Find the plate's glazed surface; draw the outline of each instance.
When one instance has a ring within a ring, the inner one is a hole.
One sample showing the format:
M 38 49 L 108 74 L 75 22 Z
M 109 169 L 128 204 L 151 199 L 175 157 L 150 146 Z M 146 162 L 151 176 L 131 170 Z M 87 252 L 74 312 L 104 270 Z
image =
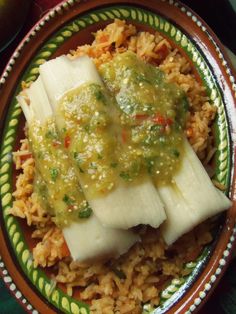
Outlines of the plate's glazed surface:
M 0 174 L 1 200 L 2 209 L 1 214 L 0 251 L 3 259 L 0 263 L 0 271 L 10 283 L 10 289 L 16 293 L 16 284 L 23 294 L 20 298 L 24 304 L 28 298 L 28 310 L 33 310 L 32 306 L 42 313 L 52 313 L 60 311 L 68 313 L 89 313 L 89 306 L 69 297 L 60 288 L 52 289 L 50 277 L 43 271 L 33 266 L 30 250 L 32 245 L 27 229 L 14 217 L 7 215 L 7 209 L 12 205 L 12 192 L 14 188 L 15 175 L 12 162 L 12 153 L 19 145 L 19 140 L 23 135 L 23 130 L 24 123 L 20 109 L 14 97 L 20 90 L 22 80 L 29 83 L 37 78 L 39 65 L 46 60 L 68 52 L 79 45 L 93 41 L 91 33 L 103 27 L 116 18 L 124 19 L 134 24 L 141 30 L 158 31 L 182 51 L 195 68 L 197 78 L 202 81 L 212 102 L 218 109 L 218 115 L 214 126 L 215 140 L 217 151 L 215 156 L 216 180 L 225 185 L 233 199 L 235 191 L 234 166 L 234 146 L 235 126 L 233 122 L 235 106 L 235 98 L 236 84 L 228 62 L 223 55 L 221 45 L 204 23 L 188 9 L 179 3 L 172 1 L 141 1 L 137 0 L 129 1 L 130 5 L 123 1 L 111 1 L 103 0 L 98 3 L 94 1 L 78 3 L 72 0 L 68 0 L 51 11 L 38 23 L 21 44 L 11 59 L 1 80 L 1 99 L 0 114 L 3 130 L 2 138 Z M 235 218 L 235 208 L 231 207 L 226 216 L 221 217 L 220 228 L 216 234 L 214 243 L 207 247 L 196 261 L 185 265 L 193 270 L 188 277 L 173 280 L 170 285 L 161 293 L 161 305 L 154 313 L 190 313 L 198 309 L 221 276 L 229 259 L 234 241 L 236 230 L 234 226 Z M 144 312 L 149 312 L 149 306 L 145 305 Z

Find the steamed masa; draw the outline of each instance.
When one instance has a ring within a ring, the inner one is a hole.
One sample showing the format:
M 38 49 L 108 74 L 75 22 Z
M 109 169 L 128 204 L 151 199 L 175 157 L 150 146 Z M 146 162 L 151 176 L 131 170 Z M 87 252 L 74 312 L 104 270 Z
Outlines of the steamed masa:
M 149 302 L 153 305 L 158 305 L 159 301 L 158 293 L 168 282 L 172 278 L 185 273 L 184 262 L 194 260 L 201 251 L 203 245 L 211 241 L 210 227 L 209 223 L 205 223 L 181 239 L 168 251 L 157 230 L 145 227 L 138 230 L 143 240 L 132 248 L 127 254 L 118 259 L 105 264 L 99 263 L 89 266 L 72 264 L 61 233 L 48 214 L 41 207 L 33 190 L 34 170 L 34 161 L 29 150 L 28 141 L 24 140 L 20 149 L 15 155 L 16 168 L 23 170 L 16 183 L 15 200 L 11 213 L 15 215 L 27 219 L 27 223 L 36 227 L 32 235 L 39 240 L 33 251 L 35 264 L 45 267 L 55 265 L 56 269 L 54 277 L 57 281 L 65 284 L 70 295 L 73 291 L 73 286 L 80 290 L 80 299 L 91 303 L 91 312 L 98 313 L 141 313 L 141 303 Z M 157 64 L 165 74 L 169 82 L 175 83 L 186 92 L 189 105 L 189 109 L 186 115 L 185 133 L 197 153 L 202 160 L 206 159 L 213 149 L 213 138 L 211 132 L 211 125 L 215 116 L 216 108 L 210 105 L 204 89 L 196 80 L 189 64 L 183 56 L 158 34 L 153 35 L 145 32 L 138 33 L 134 26 L 125 23 L 117 20 L 102 31 L 98 31 L 95 36 L 94 44 L 80 47 L 71 54 L 75 56 L 86 54 L 94 58 L 99 70 L 101 64 L 108 62 L 116 55 L 129 49 L 146 61 Z

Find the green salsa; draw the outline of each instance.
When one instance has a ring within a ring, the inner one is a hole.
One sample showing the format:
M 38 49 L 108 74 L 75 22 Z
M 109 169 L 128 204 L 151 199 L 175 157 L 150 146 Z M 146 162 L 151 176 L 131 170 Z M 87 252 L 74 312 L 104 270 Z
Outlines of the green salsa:
M 79 220 L 79 218 L 85 218 L 90 216 L 91 210 L 86 200 L 85 199 L 79 183 L 75 169 L 71 165 L 65 152 L 60 139 L 59 139 L 54 120 L 50 118 L 42 127 L 36 120 L 32 123 L 29 129 L 29 140 L 34 156 L 36 168 L 36 173 L 34 181 L 34 189 L 38 197 L 39 201 L 42 205 L 54 218 L 55 223 L 60 226 L 64 226 L 75 220 Z
M 116 172 L 114 166 L 116 162 L 116 158 L 114 152 L 116 145 L 113 121 L 113 112 L 115 108 L 112 104 L 106 90 L 101 86 L 97 84 L 84 84 L 78 88 L 67 93 L 62 99 L 58 108 L 57 115 L 59 118 L 59 128 L 69 156 L 78 172 L 81 182 L 83 182 L 83 187 L 85 194 L 91 198 L 108 192 L 114 187 Z
M 165 75 L 161 70 L 141 60 L 133 52 L 125 52 L 114 57 L 113 61 L 103 64 L 100 68 L 100 73 L 107 87 L 116 100 L 114 103 L 119 110 L 119 120 L 121 127 L 121 139 L 116 148 L 116 154 L 120 170 L 120 176 L 125 180 L 131 181 L 138 177 L 145 171 L 152 176 L 156 184 L 165 184 L 170 182 L 175 171 L 177 171 L 181 158 L 183 134 L 183 130 L 185 126 L 188 104 L 186 96 L 182 89 L 175 84 L 167 82 Z

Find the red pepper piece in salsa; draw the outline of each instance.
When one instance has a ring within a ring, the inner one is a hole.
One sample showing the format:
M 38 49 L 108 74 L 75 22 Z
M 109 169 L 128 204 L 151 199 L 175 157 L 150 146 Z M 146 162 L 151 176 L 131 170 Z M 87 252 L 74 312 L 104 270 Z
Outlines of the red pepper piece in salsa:
M 64 147 L 67 148 L 70 146 L 71 139 L 69 135 L 66 135 L 64 139 Z

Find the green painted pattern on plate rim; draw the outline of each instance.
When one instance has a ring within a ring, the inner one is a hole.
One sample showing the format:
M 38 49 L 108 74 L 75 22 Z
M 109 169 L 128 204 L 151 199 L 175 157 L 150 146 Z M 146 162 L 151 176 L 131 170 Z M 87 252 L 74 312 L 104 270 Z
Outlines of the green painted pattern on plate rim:
M 223 101 L 219 89 L 209 68 L 203 57 L 191 41 L 175 26 L 163 18 L 148 11 L 137 8 L 125 6 L 113 6 L 113 7 L 95 10 L 89 14 L 84 15 L 74 20 L 61 29 L 49 40 L 44 45 L 33 59 L 24 74 L 22 78 L 27 84 L 37 79 L 39 66 L 43 63 L 68 39 L 81 30 L 92 24 L 102 21 L 108 21 L 115 18 L 119 18 L 137 22 L 148 25 L 162 33 L 184 50 L 193 62 L 200 75 L 211 101 L 218 109 L 218 115 L 215 123 L 216 135 L 216 170 L 215 179 L 228 188 L 230 175 L 230 162 L 229 139 L 228 126 Z M 12 152 L 18 125 L 21 110 L 14 97 L 10 105 L 5 125 L 1 150 L 0 177 L 0 190 L 4 221 L 11 243 L 20 265 L 26 275 L 39 291 L 48 301 L 59 309 L 66 313 L 76 313 L 84 314 L 89 312 L 89 306 L 70 297 L 54 286 L 52 282 L 40 268 L 34 268 L 32 260 L 32 256 L 24 240 L 23 234 L 16 218 L 8 215 L 8 210 L 12 205 L 12 193 L 13 189 L 11 180 L 13 168 L 12 159 Z M 161 292 L 161 302 L 162 306 L 191 278 L 191 275 L 178 279 L 174 279 L 166 289 Z M 185 266 L 193 271 L 206 257 L 206 249 L 200 258 L 193 263 L 189 263 Z M 144 306 L 144 314 L 153 310 L 148 306 Z M 18 94 L 21 88 L 19 83 L 14 95 Z

